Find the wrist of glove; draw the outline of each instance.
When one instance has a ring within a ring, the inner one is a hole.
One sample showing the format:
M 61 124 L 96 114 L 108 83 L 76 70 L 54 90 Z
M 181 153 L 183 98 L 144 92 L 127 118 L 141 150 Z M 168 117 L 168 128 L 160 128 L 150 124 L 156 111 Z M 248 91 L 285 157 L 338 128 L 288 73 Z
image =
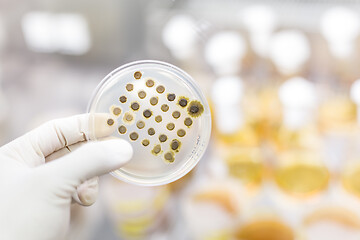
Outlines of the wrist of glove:
M 70 205 L 72 201 L 88 206 L 95 202 L 98 191 L 98 176 L 121 167 L 132 157 L 133 151 L 131 146 L 128 142 L 118 139 L 113 139 L 94 142 L 91 140 L 108 137 L 116 130 L 116 122 L 111 126 L 107 125 L 107 120 L 112 117 L 107 114 L 84 114 L 49 122 L 0 148 L 0 188 L 2 192 L 0 200 L 0 239 L 19 239 L 36 240 L 63 239 L 67 231 L 70 217 Z

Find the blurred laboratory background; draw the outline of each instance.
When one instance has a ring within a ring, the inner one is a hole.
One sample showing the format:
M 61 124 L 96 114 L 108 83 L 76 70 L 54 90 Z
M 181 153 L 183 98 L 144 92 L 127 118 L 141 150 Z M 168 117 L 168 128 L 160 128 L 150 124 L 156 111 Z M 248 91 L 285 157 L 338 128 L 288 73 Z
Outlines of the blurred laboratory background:
M 131 240 L 135 239 L 156 240 L 342 240 L 360 239 L 360 1 L 352 0 L 106 0 L 99 1 L 81 0 L 0 0 L 0 143 L 4 144 L 48 120 L 86 112 L 88 103 L 96 86 L 110 71 L 123 64 L 136 60 L 150 59 L 166 61 L 187 71 L 201 87 L 210 102 L 213 120 L 212 137 L 207 152 L 195 169 L 177 182 L 157 187 L 142 187 L 126 184 L 110 176 L 103 176 L 100 183 L 100 195 L 96 204 L 87 208 L 73 205 L 70 231 L 67 240 Z

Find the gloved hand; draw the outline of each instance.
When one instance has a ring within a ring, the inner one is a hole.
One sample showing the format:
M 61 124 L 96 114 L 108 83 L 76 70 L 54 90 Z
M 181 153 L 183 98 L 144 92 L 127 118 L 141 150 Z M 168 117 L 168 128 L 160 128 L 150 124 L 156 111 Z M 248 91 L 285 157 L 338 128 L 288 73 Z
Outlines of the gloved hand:
M 111 116 L 107 114 L 86 114 L 55 120 L 47 123 L 19 138 L 0 148 L 0 240 L 47 240 L 64 239 L 68 228 L 70 216 L 70 207 L 72 199 L 84 205 L 90 205 L 95 201 L 97 194 L 97 176 L 101 175 L 122 166 L 132 157 L 133 151 L 131 145 L 123 140 L 116 139 L 93 142 L 86 142 L 95 138 L 106 137 L 116 130 L 116 121 L 111 127 L 106 123 Z

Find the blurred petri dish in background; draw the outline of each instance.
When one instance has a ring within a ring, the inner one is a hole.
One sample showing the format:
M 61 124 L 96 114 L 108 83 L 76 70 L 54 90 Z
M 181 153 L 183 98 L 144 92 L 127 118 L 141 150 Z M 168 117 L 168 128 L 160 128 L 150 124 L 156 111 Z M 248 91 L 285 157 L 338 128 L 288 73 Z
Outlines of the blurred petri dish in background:
M 322 160 L 321 156 L 318 152 L 309 150 L 302 149 L 300 150 L 293 150 L 285 151 L 279 155 L 277 166 L 274 171 L 274 180 L 281 189 L 287 193 L 295 197 L 305 198 L 313 196 L 323 191 L 328 187 L 330 179 L 330 174 Z
M 236 231 L 236 235 L 235 239 L 258 240 L 292 240 L 296 239 L 295 235 L 292 229 L 280 220 L 274 219 L 263 219 L 265 220 L 260 220 L 249 223 L 245 225 Z
M 359 162 L 357 157 L 357 159 L 351 160 L 350 161 L 344 168 L 342 174 L 342 183 L 344 187 L 347 191 L 360 198 L 360 166 Z
M 129 63 L 116 69 L 105 77 L 96 90 L 89 104 L 88 113 L 100 113 L 109 112 L 117 120 L 118 130 L 111 136 L 124 139 L 130 142 L 134 150 L 134 155 L 131 161 L 121 168 L 111 173 L 115 177 L 126 182 L 142 185 L 153 186 L 166 184 L 175 181 L 189 172 L 198 162 L 204 153 L 209 142 L 211 130 L 211 118 L 209 106 L 203 94 L 192 78 L 182 70 L 168 63 L 158 61 L 147 60 Z M 175 127 L 170 130 L 167 128 L 168 123 Z M 162 110 L 163 105 L 167 105 L 167 111 Z M 185 124 L 190 117 L 192 124 Z M 121 109 L 115 115 L 113 109 Z
M 304 217 L 303 222 L 304 237 L 308 240 L 314 240 L 321 239 L 334 240 L 343 239 L 352 240 L 359 239 L 360 233 L 360 220 L 358 215 L 355 211 L 350 208 L 329 204 L 331 205 L 326 206 L 326 202 L 323 207 L 318 208 L 314 211 Z

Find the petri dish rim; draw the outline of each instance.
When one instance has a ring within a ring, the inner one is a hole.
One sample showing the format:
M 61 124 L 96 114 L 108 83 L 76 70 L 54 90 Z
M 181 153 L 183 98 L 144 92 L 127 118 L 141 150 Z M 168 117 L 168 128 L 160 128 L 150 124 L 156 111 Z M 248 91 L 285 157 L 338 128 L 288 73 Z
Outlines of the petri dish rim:
M 211 136 L 211 119 L 210 108 L 206 99 L 200 88 L 190 75 L 181 69 L 171 64 L 156 60 L 139 60 L 141 61 L 136 61 L 125 64 L 115 69 L 105 76 L 95 89 L 90 100 L 86 111 L 90 114 L 98 95 L 106 85 L 109 82 L 120 72 L 134 66 L 147 65 L 155 65 L 176 75 L 187 87 L 191 88 L 200 99 L 199 100 L 203 103 L 204 109 L 204 113 L 203 118 L 206 118 L 203 127 L 209 129 L 206 131 L 201 131 L 203 140 L 202 139 L 203 146 L 199 152 L 198 152 L 196 157 L 192 155 L 184 163 L 180 168 L 165 177 L 163 176 L 155 178 L 148 178 L 138 177 L 135 175 L 126 175 L 126 177 L 115 173 L 116 170 L 110 174 L 116 178 L 128 183 L 143 186 L 155 186 L 164 185 L 175 181 L 186 175 L 189 172 L 196 166 L 205 153 Z

